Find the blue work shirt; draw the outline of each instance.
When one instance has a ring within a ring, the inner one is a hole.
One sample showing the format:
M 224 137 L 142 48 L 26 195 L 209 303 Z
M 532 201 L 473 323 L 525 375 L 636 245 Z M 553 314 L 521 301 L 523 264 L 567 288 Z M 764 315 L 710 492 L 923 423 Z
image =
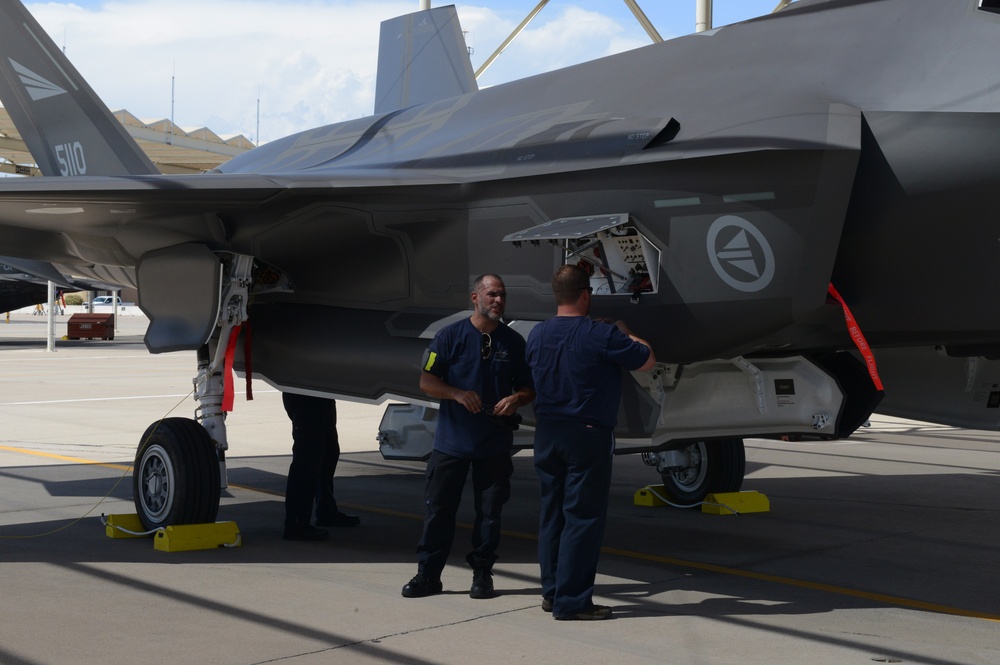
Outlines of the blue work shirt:
M 444 327 L 436 334 L 430 345 L 423 369 L 436 376 L 452 387 L 477 392 L 485 408 L 481 413 L 472 413 L 459 403 L 450 399 L 442 400 L 434 438 L 434 449 L 456 457 L 469 458 L 481 458 L 508 452 L 512 449 L 513 432 L 495 421 L 491 416 L 497 402 L 519 390 L 532 385 L 531 372 L 525 360 L 525 341 L 520 335 L 501 322 L 489 335 L 488 357 L 484 359 L 485 336 L 467 318 Z
M 557 316 L 535 326 L 529 334 L 526 353 L 533 377 L 536 394 L 533 411 L 538 419 L 569 420 L 607 427 L 615 427 L 621 396 L 621 369 L 635 370 L 643 366 L 649 358 L 650 350 L 623 333 L 613 324 L 592 320 L 584 316 Z

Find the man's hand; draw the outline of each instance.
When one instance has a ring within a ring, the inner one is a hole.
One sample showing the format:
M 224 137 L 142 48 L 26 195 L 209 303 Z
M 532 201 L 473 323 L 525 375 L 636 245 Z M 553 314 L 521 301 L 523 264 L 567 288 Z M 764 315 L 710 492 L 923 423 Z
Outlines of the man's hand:
M 459 403 L 472 413 L 478 413 L 484 408 L 481 398 L 476 392 L 463 390 L 451 386 L 435 375 L 425 371 L 421 373 L 419 387 L 424 393 L 437 399 L 450 399 Z
M 470 412 L 475 413 L 482 411 L 483 405 L 481 398 L 476 392 L 456 389 L 454 389 L 450 397 L 463 406 Z
M 514 394 L 503 398 L 497 402 L 492 415 L 501 416 L 508 416 L 512 415 L 516 412 L 518 404 L 518 396 Z

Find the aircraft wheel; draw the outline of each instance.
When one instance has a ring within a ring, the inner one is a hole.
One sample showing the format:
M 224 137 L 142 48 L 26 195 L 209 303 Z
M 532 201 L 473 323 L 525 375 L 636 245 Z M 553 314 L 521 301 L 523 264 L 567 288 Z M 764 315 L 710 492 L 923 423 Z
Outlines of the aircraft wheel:
M 183 418 L 167 418 L 150 426 L 143 435 L 135 457 L 133 472 L 133 496 L 137 514 L 147 531 L 171 525 L 215 522 L 218 511 L 220 496 L 220 473 L 218 459 L 214 444 L 205 429 L 195 421 Z
M 670 469 L 661 473 L 665 492 L 669 501 L 682 505 L 693 505 L 702 502 L 708 494 L 718 492 L 731 492 L 740 490 L 745 472 L 745 447 L 742 439 L 726 439 L 713 441 L 697 442 L 688 447 L 689 466 L 679 469 Z

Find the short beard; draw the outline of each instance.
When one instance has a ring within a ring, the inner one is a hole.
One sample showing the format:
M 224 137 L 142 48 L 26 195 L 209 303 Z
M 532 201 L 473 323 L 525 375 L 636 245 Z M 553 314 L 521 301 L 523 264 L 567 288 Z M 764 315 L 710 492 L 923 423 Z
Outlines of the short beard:
M 491 307 L 487 307 L 480 303 L 477 306 L 477 310 L 480 315 L 490 320 L 495 322 L 499 322 L 502 318 L 503 312 L 498 315 L 494 315 Z

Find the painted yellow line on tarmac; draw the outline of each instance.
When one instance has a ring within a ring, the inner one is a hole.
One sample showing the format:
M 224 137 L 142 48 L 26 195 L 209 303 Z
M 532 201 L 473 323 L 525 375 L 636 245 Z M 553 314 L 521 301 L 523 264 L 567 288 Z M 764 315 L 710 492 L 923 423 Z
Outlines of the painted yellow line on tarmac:
M 605 546 L 600 549 L 603 554 L 735 576 L 788 586 L 859 598 L 879 603 L 944 614 L 974 618 L 1000 623 L 1000 615 L 996 615 L 910 599 L 769 574 L 674 558 Z M 350 510 L 360 510 L 390 516 L 401 517 L 421 522 L 424 516 L 400 511 L 337 502 Z M 537 541 L 537 534 L 505 530 L 501 530 L 504 536 L 524 540 Z M 471 524 L 457 523 L 458 527 L 468 530 L 473 529 Z M 258 491 L 250 486 L 243 488 Z
M 602 553 L 631 559 L 657 563 L 739 577 L 867 600 L 873 602 L 949 615 L 980 619 L 1000 623 L 1000 615 L 986 613 L 883 594 L 758 572 L 610 547 L 601 547 Z M 0 450 L 122 470 L 129 470 L 131 466 L 125 466 L 0 445 Z M 422 521 L 423 516 L 405 512 L 355 504 L 341 503 L 346 508 Z M 537 536 L 529 533 L 503 530 L 505 536 L 526 540 L 537 541 Z M 245 485 L 230 484 L 230 487 L 263 493 L 274 496 L 284 496 L 277 492 Z M 458 524 L 463 528 L 469 529 L 472 525 Z
M 698 562 L 679 559 L 607 547 L 602 547 L 602 553 L 653 562 L 746 578 L 789 586 L 863 599 L 879 603 L 952 615 L 981 619 L 994 622 L 1000 622 L 1000 615 L 991 614 L 916 600 L 798 579 Z
M 85 459 L 38 451 L 33 450 L 0 445 L 0 451 L 10 452 L 40 457 L 57 460 L 104 467 L 124 471 L 132 468 L 132 466 L 101 462 Z

